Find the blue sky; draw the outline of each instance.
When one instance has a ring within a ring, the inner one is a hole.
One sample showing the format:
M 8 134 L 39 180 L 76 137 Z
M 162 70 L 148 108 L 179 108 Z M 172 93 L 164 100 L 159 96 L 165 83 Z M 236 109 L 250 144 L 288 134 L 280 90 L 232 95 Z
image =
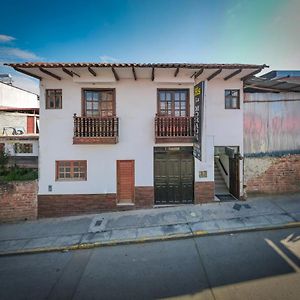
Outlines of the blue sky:
M 0 62 L 47 61 L 60 61 L 65 62 L 80 61 L 158 62 L 249 63 L 266 63 L 273 69 L 300 69 L 300 36 L 298 31 L 300 20 L 300 0 L 212 0 L 208 1 L 196 0 L 113 0 L 59 1 L 11 0 L 1 3 L 0 34 Z M 15 79 L 15 84 L 30 89 L 37 90 L 36 82 L 0 65 L 0 72 L 11 72 Z

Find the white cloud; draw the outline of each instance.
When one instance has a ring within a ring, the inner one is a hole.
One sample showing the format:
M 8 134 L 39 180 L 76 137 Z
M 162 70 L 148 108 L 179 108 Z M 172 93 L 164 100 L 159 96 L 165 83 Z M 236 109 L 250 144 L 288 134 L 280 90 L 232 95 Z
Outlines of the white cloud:
M 37 60 L 41 58 L 32 52 L 25 50 L 20 49 L 18 48 L 0 47 L 0 60 L 9 60 L 14 59 L 33 60 Z
M 104 55 L 102 56 L 100 56 L 100 61 L 103 62 L 116 62 L 119 60 L 115 58 L 110 56 Z
M 0 42 L 3 43 L 10 42 L 16 39 L 14 37 L 2 34 L 0 34 Z

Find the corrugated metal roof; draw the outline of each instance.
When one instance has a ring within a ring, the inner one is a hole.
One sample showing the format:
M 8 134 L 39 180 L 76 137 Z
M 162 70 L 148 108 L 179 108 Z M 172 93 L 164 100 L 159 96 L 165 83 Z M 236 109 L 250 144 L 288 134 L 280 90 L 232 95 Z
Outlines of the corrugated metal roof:
M 269 79 L 277 79 L 284 78 L 295 77 L 299 77 L 300 79 L 300 70 L 274 70 L 272 71 L 267 73 L 261 76 L 260 77 L 260 78 Z
M 296 92 L 300 92 L 300 85 L 299 83 L 284 81 L 286 80 L 272 79 L 266 79 L 258 77 L 254 77 L 247 79 L 244 84 L 245 93 L 246 92 Z

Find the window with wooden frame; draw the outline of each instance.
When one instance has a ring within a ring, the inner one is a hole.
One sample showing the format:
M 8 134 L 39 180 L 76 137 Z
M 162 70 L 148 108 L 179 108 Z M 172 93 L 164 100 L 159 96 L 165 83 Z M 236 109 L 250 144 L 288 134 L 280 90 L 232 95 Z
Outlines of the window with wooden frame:
M 46 89 L 46 109 L 61 109 L 62 107 L 62 90 L 60 89 Z
M 239 109 L 240 107 L 240 90 L 233 89 L 231 90 L 225 90 L 225 109 Z
M 15 143 L 14 146 L 14 152 L 17 153 L 33 153 L 33 145 L 30 143 Z
M 84 116 L 91 117 L 97 117 L 104 118 L 111 117 L 115 116 L 115 89 L 84 89 L 82 93 L 83 93 L 83 112 Z
M 56 180 L 59 181 L 86 181 L 87 179 L 87 161 L 85 160 L 75 160 L 77 161 L 71 160 L 65 160 L 63 161 L 56 161 Z
M 168 89 L 164 90 L 160 89 L 158 91 L 158 115 L 163 116 L 184 117 L 189 116 L 189 90 L 185 89 L 180 89 L 172 90 Z

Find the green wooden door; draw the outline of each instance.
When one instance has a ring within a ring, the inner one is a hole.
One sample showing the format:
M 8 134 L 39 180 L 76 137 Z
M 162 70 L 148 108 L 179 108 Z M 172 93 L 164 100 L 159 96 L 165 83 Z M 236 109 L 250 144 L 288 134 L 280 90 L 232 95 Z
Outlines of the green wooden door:
M 154 174 L 155 196 L 155 204 L 186 204 L 193 203 L 194 175 L 194 161 L 191 147 L 177 147 L 176 150 L 168 150 L 168 148 L 157 148 L 154 154 Z

